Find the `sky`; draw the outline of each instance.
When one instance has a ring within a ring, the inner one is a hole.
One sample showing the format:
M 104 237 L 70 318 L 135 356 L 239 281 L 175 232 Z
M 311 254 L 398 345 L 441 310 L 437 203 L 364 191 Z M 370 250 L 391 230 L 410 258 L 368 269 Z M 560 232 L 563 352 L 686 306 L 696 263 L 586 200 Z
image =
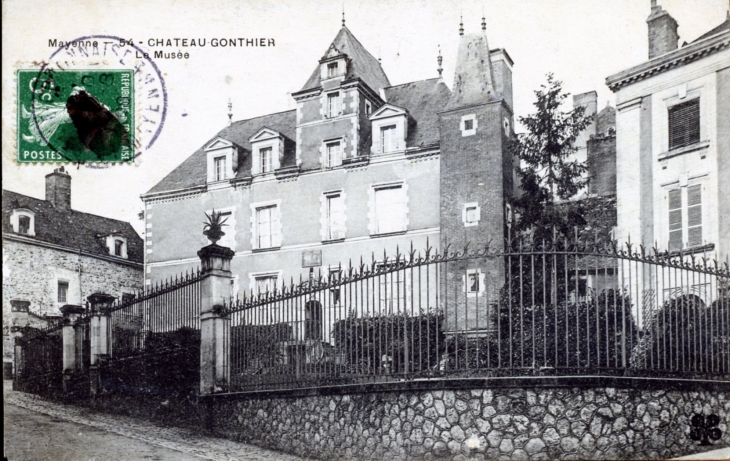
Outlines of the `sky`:
M 131 222 L 141 235 L 144 229 L 137 216 L 144 206 L 139 197 L 228 124 L 228 100 L 232 101 L 234 121 L 295 108 L 290 93 L 300 90 L 340 29 L 343 6 L 347 27 L 373 55 L 380 58 L 391 85 L 437 77 L 437 54 L 441 47 L 445 81 L 451 88 L 462 14 L 466 33 L 479 32 L 482 15 L 486 17 L 490 48 L 505 48 L 515 62 L 513 76 L 515 117 L 531 114 L 534 94 L 551 71 L 571 95 L 597 90 L 599 109 L 614 102 L 614 96 L 605 85 L 605 77 L 647 60 L 647 20 L 651 0 L 438 0 L 326 0 L 308 1 L 250 0 L 203 2 L 199 0 L 123 0 L 95 1 L 3 0 L 2 127 L 2 188 L 43 199 L 44 177 L 54 169 L 50 164 L 18 165 L 15 161 L 15 70 L 49 58 L 55 49 L 48 47 L 50 38 L 65 41 L 88 35 L 113 35 L 143 42 L 146 50 L 178 51 L 147 46 L 148 39 L 252 37 L 274 38 L 275 47 L 179 48 L 190 53 L 189 59 L 155 59 L 164 78 L 168 96 L 167 118 L 160 134 L 134 165 L 116 165 L 105 168 L 67 166 L 72 176 L 72 208 Z M 680 43 L 690 41 L 724 21 L 730 4 L 727 0 L 659 0 L 659 4 L 679 22 Z

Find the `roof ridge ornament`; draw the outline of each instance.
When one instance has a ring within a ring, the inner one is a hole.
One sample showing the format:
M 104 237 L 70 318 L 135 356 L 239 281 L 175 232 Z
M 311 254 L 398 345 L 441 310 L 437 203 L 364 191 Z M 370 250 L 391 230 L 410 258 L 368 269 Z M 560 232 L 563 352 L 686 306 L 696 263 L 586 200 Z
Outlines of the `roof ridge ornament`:
M 344 4 L 343 2 L 342 13 L 342 27 L 345 27 L 345 11 Z
M 459 35 L 462 36 L 464 35 L 463 18 L 463 13 L 461 13 L 460 16 L 460 22 Z
M 441 52 L 440 43 L 438 46 L 438 55 L 437 59 L 438 65 L 439 66 L 437 70 L 439 75 L 439 79 L 442 79 L 442 71 L 443 73 L 442 62 L 443 60 Z

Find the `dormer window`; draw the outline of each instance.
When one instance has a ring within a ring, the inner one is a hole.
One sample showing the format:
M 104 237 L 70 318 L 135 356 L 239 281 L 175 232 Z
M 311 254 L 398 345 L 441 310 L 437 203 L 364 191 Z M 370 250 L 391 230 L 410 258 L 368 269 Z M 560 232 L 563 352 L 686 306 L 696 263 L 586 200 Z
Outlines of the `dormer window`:
M 109 253 L 110 255 L 126 259 L 128 258 L 127 245 L 127 240 L 124 236 L 117 234 L 112 234 L 106 237 L 107 248 L 109 249 Z
M 30 236 L 35 236 L 35 218 L 34 214 L 31 210 L 22 208 L 14 210 L 13 211 L 10 217 L 10 221 L 14 232 L 21 235 Z
M 255 134 L 248 139 L 251 143 L 253 152 L 252 167 L 252 175 L 269 174 L 280 168 L 285 146 L 285 137 L 279 132 L 266 128 L 262 128 Z
M 370 150 L 374 154 L 400 152 L 406 150 L 406 141 L 408 134 L 409 125 L 413 123 L 413 120 L 405 109 L 391 104 L 386 104 L 373 113 L 369 118 L 372 122 L 373 143 Z
M 219 137 L 210 142 L 204 149 L 207 156 L 207 182 L 221 182 L 234 177 L 234 171 L 237 165 L 238 159 L 238 149 L 234 144 L 229 141 Z
M 327 64 L 327 76 L 328 78 L 332 78 L 338 76 L 338 62 L 334 62 L 332 63 Z

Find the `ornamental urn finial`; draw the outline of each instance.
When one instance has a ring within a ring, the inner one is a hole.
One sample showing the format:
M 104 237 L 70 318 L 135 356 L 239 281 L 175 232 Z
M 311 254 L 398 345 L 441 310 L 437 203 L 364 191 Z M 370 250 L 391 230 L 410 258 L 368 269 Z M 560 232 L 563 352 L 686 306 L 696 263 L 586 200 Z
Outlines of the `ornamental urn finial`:
M 203 233 L 214 245 L 226 234 L 222 231 L 222 227 L 227 225 L 225 223 L 228 218 L 223 218 L 222 212 L 216 212 L 214 209 L 209 216 L 206 212 L 205 214 L 208 221 L 204 223 L 204 229 Z

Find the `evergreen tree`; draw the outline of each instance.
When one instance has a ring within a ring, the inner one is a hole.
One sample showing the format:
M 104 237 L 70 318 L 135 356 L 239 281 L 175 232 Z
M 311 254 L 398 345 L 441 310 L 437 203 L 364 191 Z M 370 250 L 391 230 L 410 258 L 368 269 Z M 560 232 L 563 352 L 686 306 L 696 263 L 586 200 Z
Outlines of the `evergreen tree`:
M 520 236 L 530 231 L 537 240 L 552 241 L 553 229 L 561 236 L 572 236 L 574 226 L 585 226 L 584 211 L 580 203 L 564 203 L 588 184 L 583 175 L 587 170 L 586 163 L 571 159 L 577 149 L 574 145 L 576 138 L 592 121 L 593 116 L 586 116 L 584 107 L 577 107 L 567 113 L 562 110 L 564 100 L 570 95 L 563 92 L 562 82 L 555 80 L 552 74 L 548 74 L 546 83 L 536 92 L 535 113 L 518 118 L 528 131 L 517 136 L 510 146 L 511 151 L 520 161 L 517 171 L 521 182 L 522 194 L 514 203 L 519 216 L 515 224 L 515 229 Z

